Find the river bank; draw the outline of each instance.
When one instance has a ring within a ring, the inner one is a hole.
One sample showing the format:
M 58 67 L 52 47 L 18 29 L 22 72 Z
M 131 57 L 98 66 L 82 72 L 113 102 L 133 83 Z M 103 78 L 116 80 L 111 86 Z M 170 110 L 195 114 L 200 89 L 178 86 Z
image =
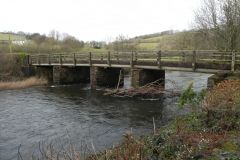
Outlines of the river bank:
M 168 159 L 173 160 L 177 159 L 182 160 L 191 159 L 198 160 L 196 159 L 212 160 L 227 159 L 236 160 L 240 160 L 240 130 L 236 127 L 232 127 L 231 129 L 227 129 L 219 123 L 212 124 L 210 125 L 205 122 L 209 119 L 209 114 L 196 114 L 178 118 L 172 122 L 168 125 L 157 130 L 155 134 L 148 135 L 141 138 L 135 136 L 131 134 L 126 134 L 121 144 L 109 150 L 107 150 L 100 154 L 93 155 L 90 159 L 125 159 L 151 159 L 155 160 L 160 159 Z M 234 117 L 223 118 L 227 123 L 233 119 L 236 121 L 234 125 L 239 125 L 239 118 Z M 227 116 L 233 116 L 231 114 Z
M 104 153 L 92 155 L 89 159 L 145 159 L 150 159 L 154 160 L 161 159 L 199 159 L 216 160 L 220 159 L 239 160 L 240 158 L 240 87 L 240 80 L 232 80 L 230 81 L 225 81 L 216 86 L 210 91 L 206 95 L 201 104 L 201 111 L 194 111 L 186 116 L 179 117 L 166 126 L 153 131 L 153 134 L 137 138 L 131 133 L 125 135 L 122 142 L 117 146 L 103 152 Z M 194 95 L 192 91 L 188 93 L 189 97 Z
M 46 85 L 48 84 L 47 80 L 34 77 L 30 77 L 30 78 L 23 79 L 23 80 L 8 82 L 0 82 L 0 90 L 5 90 L 20 89 L 31 87 L 33 86 Z
M 0 90 L 5 90 L 20 89 L 34 86 L 41 85 L 46 85 L 47 83 L 47 81 L 43 79 L 35 77 L 31 77 L 29 76 L 33 74 L 27 73 L 26 74 L 24 68 L 26 61 L 26 54 L 22 53 L 18 53 L 20 54 L 0 54 Z

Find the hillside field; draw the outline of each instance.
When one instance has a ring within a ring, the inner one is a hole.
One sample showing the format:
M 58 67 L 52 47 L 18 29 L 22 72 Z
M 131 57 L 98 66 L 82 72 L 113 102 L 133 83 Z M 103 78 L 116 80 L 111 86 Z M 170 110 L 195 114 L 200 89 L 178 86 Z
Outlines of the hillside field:
M 22 41 L 20 40 L 26 40 L 25 36 L 18 35 L 14 34 L 10 34 L 10 39 L 14 41 L 16 40 L 20 41 L 18 40 Z M 9 34 L 4 33 L 0 33 L 0 41 L 8 41 L 9 39 Z

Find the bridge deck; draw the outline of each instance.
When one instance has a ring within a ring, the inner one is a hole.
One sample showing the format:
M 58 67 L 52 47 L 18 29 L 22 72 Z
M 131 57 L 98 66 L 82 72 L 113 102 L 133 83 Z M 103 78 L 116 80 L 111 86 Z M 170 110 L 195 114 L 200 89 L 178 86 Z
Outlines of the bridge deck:
M 240 67 L 240 52 L 229 52 L 207 51 L 160 51 L 158 52 L 128 52 L 100 53 L 80 53 L 58 54 L 39 54 L 30 56 L 29 63 L 34 66 L 88 66 L 105 67 L 128 68 L 159 69 L 165 70 L 184 71 L 197 72 L 210 73 L 214 73 L 222 71 L 227 72 L 238 70 Z

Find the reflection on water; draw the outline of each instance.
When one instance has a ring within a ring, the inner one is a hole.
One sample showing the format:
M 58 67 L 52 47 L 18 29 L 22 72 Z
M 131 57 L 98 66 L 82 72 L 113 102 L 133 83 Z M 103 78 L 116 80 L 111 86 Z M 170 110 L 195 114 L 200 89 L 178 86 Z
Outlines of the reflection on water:
M 38 87 L 20 90 L 0 91 L 0 155 L 1 159 L 12 159 L 16 158 L 18 145 L 22 144 L 22 149 L 23 154 L 31 154 L 37 146 L 38 142 L 44 140 L 53 140 L 57 138 L 63 140 L 68 138 L 79 147 L 83 139 L 88 142 L 93 142 L 97 150 L 103 149 L 117 143 L 121 139 L 123 134 L 128 130 L 132 129 L 134 133 L 140 135 L 152 131 L 152 117 L 154 117 L 158 127 L 164 125 L 170 120 L 178 115 L 185 114 L 186 111 L 180 110 L 176 105 L 176 98 L 166 99 L 158 101 L 146 101 L 108 97 L 102 95 L 103 91 L 93 91 L 89 90 L 89 86 L 83 85 L 78 85 L 74 86 L 66 86 Z M 180 90 L 188 85 L 191 80 L 195 82 L 194 87 L 197 91 L 205 87 L 209 75 L 203 74 L 197 74 L 181 72 L 168 72 L 165 78 L 175 80 Z

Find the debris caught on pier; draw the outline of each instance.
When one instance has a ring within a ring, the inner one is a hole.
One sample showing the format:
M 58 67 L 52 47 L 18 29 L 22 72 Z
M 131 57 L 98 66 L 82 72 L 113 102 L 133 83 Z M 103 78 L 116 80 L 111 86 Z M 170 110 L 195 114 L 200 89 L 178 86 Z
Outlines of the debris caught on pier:
M 162 83 L 162 79 L 160 79 L 153 82 L 147 84 L 143 86 L 137 88 L 123 89 L 125 88 L 120 89 L 110 90 L 106 90 L 106 93 L 103 95 L 110 96 L 120 97 L 139 98 L 160 98 L 164 96 L 165 97 L 170 97 L 179 96 L 180 94 L 174 81 L 170 80 L 166 80 L 164 81 L 168 81 L 168 85 L 169 85 L 166 90 Z

